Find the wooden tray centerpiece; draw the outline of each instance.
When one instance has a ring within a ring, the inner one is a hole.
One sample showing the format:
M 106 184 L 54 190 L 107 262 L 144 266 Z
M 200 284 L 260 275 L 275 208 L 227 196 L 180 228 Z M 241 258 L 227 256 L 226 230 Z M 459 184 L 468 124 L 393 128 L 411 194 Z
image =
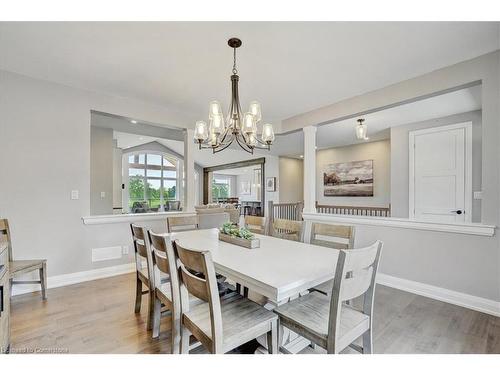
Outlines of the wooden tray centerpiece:
M 233 244 L 251 249 L 260 247 L 260 243 L 259 239 L 255 238 L 253 233 L 250 232 L 247 228 L 241 227 L 231 223 L 226 223 L 219 229 L 219 240 Z

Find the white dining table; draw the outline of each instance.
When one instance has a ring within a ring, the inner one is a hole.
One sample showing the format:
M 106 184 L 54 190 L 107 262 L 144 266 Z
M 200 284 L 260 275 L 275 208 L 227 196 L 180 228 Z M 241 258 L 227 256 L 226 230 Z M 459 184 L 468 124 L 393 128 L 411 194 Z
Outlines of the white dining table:
M 173 240 L 177 239 L 183 247 L 200 250 L 210 250 L 216 271 L 231 280 L 267 298 L 267 302 L 264 306 L 270 310 L 308 292 L 309 289 L 333 278 L 336 266 L 339 251 L 334 249 L 262 235 L 255 235 L 260 241 L 260 248 L 250 249 L 218 240 L 218 228 L 210 229 L 170 233 Z M 286 329 L 281 332 L 281 345 L 283 351 L 295 353 L 309 345 L 309 341 Z M 266 347 L 266 340 L 264 336 L 257 341 Z

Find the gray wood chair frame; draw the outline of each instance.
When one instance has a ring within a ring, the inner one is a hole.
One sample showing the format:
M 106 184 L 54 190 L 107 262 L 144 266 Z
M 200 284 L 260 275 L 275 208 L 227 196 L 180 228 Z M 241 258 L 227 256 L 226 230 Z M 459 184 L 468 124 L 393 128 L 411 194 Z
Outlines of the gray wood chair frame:
M 191 215 L 187 216 L 173 216 L 167 218 L 167 230 L 169 233 L 174 232 L 186 231 L 190 230 L 194 230 L 198 229 L 198 217 L 195 215 Z
M 328 353 L 338 353 L 348 346 L 362 353 L 372 353 L 373 349 L 372 334 L 375 285 L 376 276 L 383 242 L 377 241 L 372 245 L 365 248 L 346 251 L 341 250 L 339 254 L 331 297 L 315 292 L 310 293 L 273 310 L 280 316 L 280 323 L 316 344 L 326 349 Z M 343 302 L 363 296 L 363 306 L 361 310 L 357 310 Z M 363 347 L 353 344 L 353 342 L 362 336 Z
M 310 241 L 311 244 L 337 249 L 350 249 L 354 248 L 355 226 L 320 223 L 312 223 Z M 336 239 L 345 240 L 342 242 Z
M 47 287 L 47 259 L 13 260 L 12 247 L 12 241 L 8 219 L 0 219 L 0 239 L 8 242 L 9 277 L 10 287 L 10 291 L 12 294 L 12 285 L 21 284 L 40 284 L 41 288 L 41 295 L 43 300 L 47 299 L 46 291 Z M 39 272 L 39 280 L 13 280 L 14 278 L 30 272 L 37 271 Z
M 266 233 L 266 218 L 261 216 L 250 216 L 248 215 L 244 217 L 244 221 L 245 227 L 246 227 L 253 233 L 265 235 Z
M 153 265 L 152 254 L 149 239 L 146 234 L 146 230 L 142 227 L 132 223 L 130 224 L 135 254 L 136 276 L 136 288 L 135 309 L 135 313 L 140 313 L 143 294 L 148 294 L 147 328 L 147 330 L 152 330 L 152 321 L 154 298 L 154 289 L 155 287 L 153 273 Z M 146 260 L 146 268 L 144 269 L 142 265 L 143 260 Z M 147 290 L 142 290 L 144 285 Z
M 202 251 L 184 248 L 175 240 L 174 248 L 180 263 L 180 270 L 179 274 L 182 311 L 181 320 L 181 353 L 189 353 L 189 339 L 191 334 L 211 353 L 225 353 L 248 341 L 267 333 L 269 353 L 278 353 L 278 343 L 277 315 L 236 293 L 222 297 L 222 307 L 217 287 L 215 268 L 209 251 Z M 205 302 L 190 311 L 189 299 L 189 293 Z M 224 324 L 223 317 L 231 320 L 229 326 Z M 231 332 L 226 337 L 226 332 Z
M 272 223 L 270 223 L 268 232 L 271 236 L 284 239 L 300 242 L 302 242 L 304 234 L 304 222 L 285 219 L 274 219 Z

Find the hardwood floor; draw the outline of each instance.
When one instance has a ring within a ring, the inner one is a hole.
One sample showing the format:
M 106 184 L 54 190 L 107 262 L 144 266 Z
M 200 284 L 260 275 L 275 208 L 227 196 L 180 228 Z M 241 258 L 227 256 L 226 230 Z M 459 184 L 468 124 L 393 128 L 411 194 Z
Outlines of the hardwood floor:
M 150 331 L 146 331 L 146 298 L 143 298 L 141 314 L 134 314 L 135 283 L 134 273 L 48 290 L 48 300 L 42 301 L 38 293 L 17 296 L 12 298 L 12 329 L 11 352 L 124 353 L 168 353 L 170 349 L 169 330 L 169 319 L 162 319 L 160 339 L 152 339 Z M 374 317 L 374 353 L 500 353 L 500 318 L 382 286 L 377 286 Z M 251 344 L 241 348 L 240 352 L 253 352 L 255 346 Z M 304 353 L 322 353 L 320 349 L 307 348 Z M 194 352 L 204 352 L 200 347 Z

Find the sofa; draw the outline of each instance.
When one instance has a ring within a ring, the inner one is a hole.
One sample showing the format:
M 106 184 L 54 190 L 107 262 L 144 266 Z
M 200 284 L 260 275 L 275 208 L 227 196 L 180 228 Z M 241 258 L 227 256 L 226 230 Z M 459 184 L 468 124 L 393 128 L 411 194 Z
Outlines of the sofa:
M 200 229 L 203 229 L 219 227 L 223 224 L 229 221 L 234 223 L 238 223 L 240 218 L 239 211 L 233 205 L 225 204 L 227 205 L 217 204 L 209 204 L 211 205 L 195 206 L 195 208 L 198 218 L 198 224 Z

